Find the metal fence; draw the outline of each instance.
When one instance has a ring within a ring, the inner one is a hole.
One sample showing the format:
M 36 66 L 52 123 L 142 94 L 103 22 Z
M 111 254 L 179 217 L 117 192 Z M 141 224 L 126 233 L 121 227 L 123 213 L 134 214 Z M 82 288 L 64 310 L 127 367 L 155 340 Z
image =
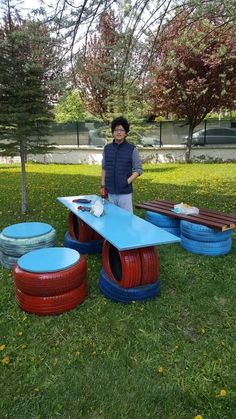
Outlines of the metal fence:
M 91 145 L 103 147 L 105 143 L 105 138 L 102 128 L 105 125 L 98 122 L 72 122 L 70 123 L 52 124 L 51 129 L 50 136 L 47 137 L 49 143 L 54 143 L 58 145 L 63 145 L 86 146 Z
M 106 129 L 110 128 L 96 121 L 94 122 L 77 122 L 62 124 L 54 124 L 51 128 L 51 134 L 47 138 L 49 143 L 54 143 L 58 145 L 72 145 L 80 147 L 87 146 L 92 146 L 103 147 L 107 140 Z M 156 123 L 150 123 L 144 125 L 141 133 L 137 131 L 132 131 L 132 124 L 129 137 L 132 142 L 145 146 L 159 144 L 159 146 L 172 145 L 180 145 L 183 141 L 184 137 L 188 135 L 188 125 L 186 125 L 185 121 L 163 121 Z M 196 127 L 195 131 L 212 127 L 221 127 L 236 128 L 236 120 L 215 120 L 211 119 L 202 122 Z

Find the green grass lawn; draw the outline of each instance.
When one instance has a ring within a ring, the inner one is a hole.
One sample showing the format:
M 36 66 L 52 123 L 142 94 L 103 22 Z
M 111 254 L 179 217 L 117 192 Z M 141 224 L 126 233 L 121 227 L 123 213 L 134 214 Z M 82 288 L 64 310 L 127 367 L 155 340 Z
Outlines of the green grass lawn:
M 210 257 L 191 254 L 182 249 L 179 244 L 160 246 L 158 250 L 160 257 L 161 296 L 145 303 L 117 304 L 104 298 L 98 288 L 98 279 L 101 266 L 101 255 L 88 256 L 88 297 L 82 305 L 71 311 L 58 316 L 39 317 L 22 312 L 16 304 L 14 284 L 11 271 L 0 267 L 0 418 L 25 419 L 65 418 L 112 419 L 120 418 L 141 419 L 152 418 L 167 419 L 236 419 L 236 309 L 236 244 L 234 235 L 233 250 L 225 257 Z M 59 196 L 100 193 L 100 166 L 74 165 L 41 165 L 27 164 L 28 186 L 28 213 L 23 218 L 20 213 L 21 201 L 21 188 L 20 167 L 16 165 L 0 165 L 0 229 L 15 223 L 25 221 L 39 221 L 50 223 L 57 230 L 57 245 L 63 245 L 63 238 L 67 228 L 67 209 L 55 199 Z M 144 165 L 144 173 L 135 183 L 134 202 L 138 203 L 150 199 L 167 199 L 231 213 L 236 213 L 236 164 L 161 164 L 157 165 Z M 143 212 L 136 210 L 136 214 L 143 217 Z

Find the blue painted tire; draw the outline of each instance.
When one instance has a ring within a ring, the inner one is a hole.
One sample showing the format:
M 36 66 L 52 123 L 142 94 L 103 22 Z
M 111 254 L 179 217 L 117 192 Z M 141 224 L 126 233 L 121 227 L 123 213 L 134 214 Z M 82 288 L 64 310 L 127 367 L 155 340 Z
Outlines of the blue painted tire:
M 225 255 L 229 253 L 232 247 L 232 238 L 229 238 L 226 240 L 218 242 L 203 242 L 189 239 L 182 235 L 181 236 L 181 246 L 186 250 L 192 253 L 198 254 L 202 255 L 215 256 Z
M 103 269 L 100 272 L 99 283 L 99 287 L 103 295 L 111 300 L 115 302 L 130 303 L 133 301 L 145 301 L 157 297 L 160 293 L 160 280 L 158 279 L 153 283 L 147 285 L 130 288 L 123 288 L 119 286 L 116 282 L 109 277 Z
M 180 236 L 180 220 L 166 216 L 162 214 L 146 211 L 145 214 L 145 220 L 149 222 L 178 237 Z
M 150 222 L 158 226 L 163 227 L 178 227 L 179 229 L 180 221 L 181 220 L 174 218 L 170 217 L 162 214 L 149 211 L 145 211 L 145 219 Z
M 72 238 L 69 233 L 68 231 L 65 235 L 64 240 L 64 247 L 66 247 L 74 249 L 78 251 L 79 253 L 84 254 L 92 254 L 101 253 L 102 251 L 103 244 L 103 240 L 95 240 L 88 242 L 81 242 L 77 240 Z
M 159 225 L 159 227 L 168 232 L 178 237 L 180 237 L 180 228 L 178 227 L 160 227 Z
M 181 234 L 185 236 L 186 238 L 196 240 L 194 241 L 209 242 L 217 242 L 224 241 L 232 237 L 233 230 L 232 229 L 224 231 L 219 231 L 200 224 L 191 223 L 191 222 L 183 220 L 181 220 L 180 227 Z

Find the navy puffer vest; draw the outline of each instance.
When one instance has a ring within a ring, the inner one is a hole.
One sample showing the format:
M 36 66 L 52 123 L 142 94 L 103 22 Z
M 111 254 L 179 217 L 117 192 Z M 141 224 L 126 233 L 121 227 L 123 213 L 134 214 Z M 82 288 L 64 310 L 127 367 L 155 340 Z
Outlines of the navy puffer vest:
M 105 183 L 109 193 L 114 194 L 128 194 L 132 192 L 132 184 L 128 184 L 127 180 L 132 174 L 132 157 L 134 146 L 126 141 L 120 144 L 114 142 L 106 145 L 104 149 L 105 165 L 106 174 Z

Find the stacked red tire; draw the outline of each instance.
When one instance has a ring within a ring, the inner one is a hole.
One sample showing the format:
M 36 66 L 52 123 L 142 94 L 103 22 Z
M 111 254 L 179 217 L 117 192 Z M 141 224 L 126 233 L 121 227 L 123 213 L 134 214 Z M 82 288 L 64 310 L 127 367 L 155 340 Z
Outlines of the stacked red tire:
M 69 211 L 68 218 L 68 231 L 64 238 L 64 246 L 77 250 L 80 254 L 93 254 L 102 252 L 103 240 L 102 236 L 101 236 L 87 224 L 78 217 L 73 213 Z
M 155 247 L 154 246 L 123 251 L 119 251 L 105 239 L 103 247 L 103 252 L 102 256 L 103 262 L 103 267 L 105 271 L 113 280 L 118 282 L 121 287 L 128 288 L 155 282 L 159 275 L 159 258 Z
M 88 242 L 96 240 L 103 240 L 102 236 L 101 236 L 87 224 L 78 217 L 73 213 L 71 212 L 70 211 L 68 215 L 69 233 L 72 238 L 82 242 Z
M 124 296 L 124 302 L 128 302 L 129 295 L 133 297 L 135 295 L 139 301 L 139 290 L 142 297 L 146 295 L 150 296 L 150 288 L 154 292 L 156 297 L 157 289 L 153 284 L 158 284 L 158 294 L 160 289 L 159 282 L 159 258 L 155 247 L 153 246 L 142 248 L 120 251 L 113 246 L 112 244 L 105 240 L 104 242 L 102 255 L 103 265 L 103 269 L 100 275 L 100 288 L 104 295 L 110 297 L 114 302 L 116 293 L 117 295 L 117 301 L 121 301 Z M 131 289 L 130 293 L 124 290 Z M 122 288 L 124 295 L 122 298 Z M 107 291 L 109 295 L 106 295 L 106 290 Z
M 16 301 L 22 310 L 32 314 L 41 315 L 49 315 L 60 314 L 74 308 L 83 302 L 87 295 L 87 273 L 86 260 L 84 256 L 78 254 L 75 250 L 60 248 L 53 248 L 52 260 L 48 262 L 51 266 L 48 272 L 42 268 L 42 261 L 39 259 L 45 257 L 45 250 L 47 253 L 46 257 L 50 257 L 50 251 L 52 248 L 31 251 L 18 260 L 13 269 L 13 274 L 16 290 Z M 55 253 L 61 260 L 61 269 L 58 269 L 57 263 L 54 263 Z M 35 257 L 35 266 L 32 270 L 32 264 L 30 265 L 28 261 Z M 68 254 L 73 263 L 68 262 Z

